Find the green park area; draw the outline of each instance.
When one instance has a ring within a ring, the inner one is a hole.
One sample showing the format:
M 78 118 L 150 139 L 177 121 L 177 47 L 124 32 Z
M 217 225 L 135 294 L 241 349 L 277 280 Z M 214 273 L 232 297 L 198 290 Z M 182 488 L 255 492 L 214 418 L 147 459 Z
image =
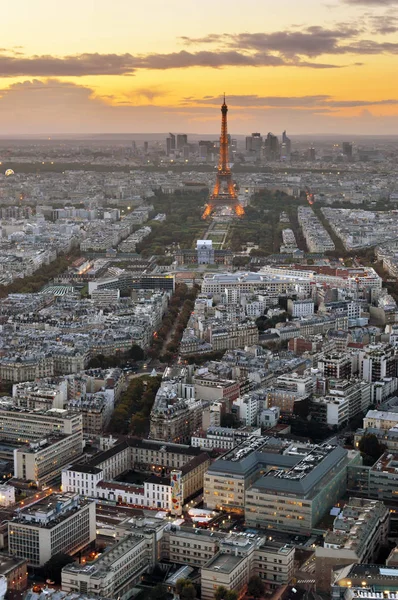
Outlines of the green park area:
M 143 256 L 160 255 L 165 254 L 167 248 L 171 248 L 173 245 L 180 245 L 181 248 L 191 248 L 195 240 L 202 238 L 209 225 L 202 220 L 202 215 L 207 196 L 206 193 L 197 193 L 199 192 L 186 193 L 164 194 L 158 191 L 153 199 L 151 199 L 155 213 L 166 213 L 166 220 L 162 222 L 151 221 L 150 224 L 152 231 L 138 246 L 137 251 L 142 253 Z
M 258 245 L 258 249 L 252 251 L 252 255 L 265 256 L 279 252 L 279 248 L 282 242 L 281 230 L 287 227 L 286 223 L 280 223 L 280 215 L 282 211 L 287 212 L 290 218 L 292 227 L 297 237 L 301 237 L 297 221 L 297 207 L 301 204 L 306 204 L 305 198 L 295 198 L 282 192 L 264 191 L 254 196 L 249 206 L 245 210 L 245 216 L 241 219 L 234 221 L 230 228 L 226 247 L 236 252 L 241 251 L 247 243 Z

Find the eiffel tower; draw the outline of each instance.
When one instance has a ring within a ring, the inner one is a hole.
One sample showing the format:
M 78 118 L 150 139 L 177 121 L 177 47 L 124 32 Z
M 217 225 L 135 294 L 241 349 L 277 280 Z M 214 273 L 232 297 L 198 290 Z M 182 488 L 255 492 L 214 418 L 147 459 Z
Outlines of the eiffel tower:
M 232 173 L 229 164 L 227 121 L 228 106 L 226 104 L 224 93 L 224 100 L 221 107 L 222 119 L 221 124 L 220 147 L 218 168 L 215 186 L 203 213 L 203 219 L 206 219 L 214 210 L 216 206 L 228 206 L 232 207 L 236 215 L 240 217 L 244 215 L 244 209 L 239 203 L 236 190 L 232 178 Z

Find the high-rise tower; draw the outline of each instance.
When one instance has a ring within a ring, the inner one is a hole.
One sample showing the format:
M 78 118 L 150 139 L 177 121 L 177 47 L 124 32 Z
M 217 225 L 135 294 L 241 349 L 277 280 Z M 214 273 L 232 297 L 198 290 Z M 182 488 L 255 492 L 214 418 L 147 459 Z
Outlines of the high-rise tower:
M 237 216 L 242 216 L 244 211 L 238 200 L 237 193 L 232 178 L 232 173 L 229 166 L 228 147 L 227 115 L 228 109 L 226 103 L 224 94 L 224 100 L 221 109 L 222 116 L 221 127 L 220 143 L 219 160 L 215 186 L 204 211 L 203 218 L 207 218 L 213 211 L 215 206 L 232 206 Z

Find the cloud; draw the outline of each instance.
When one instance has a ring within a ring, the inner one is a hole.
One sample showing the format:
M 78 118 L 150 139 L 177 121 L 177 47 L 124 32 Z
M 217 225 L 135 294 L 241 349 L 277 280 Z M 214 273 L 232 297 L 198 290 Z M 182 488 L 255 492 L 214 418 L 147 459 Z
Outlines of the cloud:
M 18 100 L 29 98 L 32 107 L 43 102 L 43 93 L 48 101 L 54 94 L 58 99 L 62 97 L 67 102 L 70 97 L 82 99 L 93 99 L 95 95 L 92 88 L 75 84 L 71 82 L 63 82 L 56 79 L 48 79 L 44 81 L 37 79 L 13 84 L 9 87 L 0 89 L 0 102 L 3 106 L 8 103 L 12 106 L 18 106 Z
M 275 55 L 289 61 L 300 61 L 300 57 L 304 56 L 313 59 L 323 55 L 359 54 L 363 55 L 389 53 L 393 54 L 398 53 L 398 43 L 390 42 L 382 42 L 360 38 L 366 29 L 355 27 L 345 22 L 333 28 L 326 28 L 318 26 L 310 26 L 300 31 L 292 30 L 286 30 L 269 33 L 259 32 L 255 33 L 219 34 L 210 34 L 201 38 L 181 38 L 184 44 L 216 44 L 223 48 L 239 49 L 240 52 L 249 52 L 260 55 L 263 53 Z M 378 32 L 391 33 L 388 29 L 388 24 L 385 20 L 378 22 Z M 394 19 L 390 24 L 390 28 L 395 26 Z
M 46 55 L 27 57 L 11 56 L 3 54 L 0 55 L 0 77 L 36 76 L 47 77 L 98 75 L 119 75 L 130 74 L 135 71 L 136 59 L 130 54 L 124 54 L 120 55 L 114 54 L 85 53 L 78 55 L 61 57 L 57 57 Z
M 78 77 L 92 75 L 132 75 L 139 69 L 160 70 L 177 69 L 193 67 L 205 67 L 218 68 L 230 66 L 271 66 L 275 67 L 284 66 L 292 66 L 312 68 L 336 68 L 339 66 L 327 63 L 314 63 L 294 58 L 285 58 L 264 51 L 251 53 L 240 51 L 236 49 L 227 49 L 223 51 L 212 51 L 202 50 L 195 52 L 189 52 L 185 50 L 171 53 L 158 53 L 136 56 L 127 53 L 122 55 L 112 54 L 86 53 L 71 56 L 57 57 L 47 55 L 27 57 L 12 56 L 0 53 L 0 77 L 18 77 L 22 76 L 43 77 L 60 77 L 71 76 Z
M 289 56 L 304 55 L 312 58 L 326 54 L 339 54 L 345 52 L 338 45 L 339 40 L 351 38 L 357 35 L 358 31 L 352 28 L 328 29 L 316 26 L 306 28 L 304 31 L 282 31 L 270 33 L 241 33 L 230 37 L 229 44 L 243 48 L 259 51 L 274 51 L 279 52 L 284 56 Z
M 366 14 L 364 18 L 364 25 L 358 26 L 348 22 L 338 23 L 328 28 L 319 26 L 297 27 L 273 32 L 209 34 L 199 38 L 181 37 L 181 41 L 190 48 L 168 53 L 154 53 L 135 55 L 130 53 L 118 54 L 85 53 L 61 56 L 43 55 L 28 56 L 14 49 L 9 50 L 5 49 L 0 50 L 0 77 L 73 77 L 114 75 L 133 76 L 139 70 L 158 70 L 181 69 L 196 67 L 221 68 L 226 67 L 292 67 L 318 69 L 342 68 L 344 65 L 328 61 L 316 62 L 322 56 L 352 55 L 398 54 L 398 42 L 392 41 L 388 42 L 364 38 L 365 32 L 387 35 L 398 31 L 398 21 L 395 15 L 383 15 L 377 16 Z M 200 46 L 193 50 L 191 46 Z
M 136 88 L 125 94 L 126 97 L 130 99 L 125 101 L 119 101 L 119 103 L 131 103 L 132 99 L 146 100 L 148 102 L 152 103 L 158 98 L 166 96 L 169 90 L 161 89 L 158 87 L 154 86 L 150 88 Z
M 256 95 L 228 95 L 227 100 L 228 104 L 237 107 L 313 107 L 318 105 L 330 97 L 326 95 L 320 95 L 296 97 L 286 97 L 272 96 L 264 97 Z M 192 104 L 192 102 L 202 105 L 206 105 L 219 106 L 220 102 L 222 102 L 222 96 L 204 96 L 206 97 L 195 99 L 191 97 L 184 99 L 187 103 Z
M 366 106 L 398 105 L 398 99 L 368 100 L 334 100 L 332 96 L 328 95 L 312 95 L 293 97 L 268 96 L 248 95 L 231 95 L 227 97 L 227 102 L 235 107 L 277 107 L 305 109 L 324 108 L 350 108 Z M 206 96 L 202 98 L 195 99 L 191 97 L 184 99 L 184 104 L 189 105 L 193 103 L 200 105 L 218 106 L 222 100 L 222 96 Z
M 356 54 L 367 55 L 376 55 L 384 53 L 394 54 L 398 54 L 398 43 L 388 42 L 376 42 L 372 40 L 359 40 L 359 41 L 348 46 L 345 48 L 349 48 L 349 51 Z
M 393 14 L 388 13 L 383 15 L 369 15 L 369 25 L 373 33 L 378 34 L 387 35 L 395 33 L 398 31 L 398 18 Z
M 327 106 L 331 107 L 340 108 L 348 108 L 366 106 L 387 106 L 398 105 L 398 99 L 385 99 L 381 100 L 374 100 L 376 101 L 368 100 L 357 100 L 337 101 L 331 100 L 326 102 Z
M 239 48 L 240 50 L 260 52 L 277 52 L 284 56 L 292 57 L 299 55 L 304 55 L 308 57 L 315 57 L 325 54 L 338 54 L 338 43 L 340 39 L 350 38 L 357 34 L 358 30 L 347 27 L 339 29 L 330 29 L 314 26 L 300 31 L 288 30 L 269 33 L 259 32 L 255 33 L 221 34 L 212 34 L 199 38 L 181 38 L 185 44 L 218 44 L 225 47 Z
M 392 6 L 398 4 L 398 0 L 345 0 L 343 1 L 347 4 L 354 5 L 359 5 L 372 6 L 379 7 Z
M 199 99 L 203 104 L 182 106 L 138 105 L 128 98 L 121 104 L 113 96 L 99 97 L 92 87 L 52 79 L 42 80 L 35 79 L 0 89 L 0 130 L 3 135 L 28 134 L 66 134 L 147 132 L 167 132 L 171 130 L 218 135 L 220 118 L 219 109 L 219 98 L 214 96 Z M 243 95 L 227 98 L 230 106 L 229 119 L 230 131 L 237 134 L 252 131 L 268 132 L 271 122 L 273 131 L 289 130 L 293 133 L 348 133 L 387 134 L 398 133 L 398 115 L 386 117 L 375 114 L 378 104 L 397 104 L 397 100 L 367 101 L 340 101 L 325 95 L 290 97 Z M 370 108 L 356 116 L 353 112 L 355 106 Z M 135 91 L 143 94 L 143 89 L 131 90 L 132 99 Z

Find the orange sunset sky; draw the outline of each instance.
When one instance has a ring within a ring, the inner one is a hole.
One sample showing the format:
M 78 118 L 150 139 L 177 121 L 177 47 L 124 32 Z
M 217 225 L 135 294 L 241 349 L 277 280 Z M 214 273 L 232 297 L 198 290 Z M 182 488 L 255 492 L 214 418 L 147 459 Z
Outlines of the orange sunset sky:
M 237 134 L 287 130 L 292 134 L 348 133 L 357 134 L 398 134 L 398 0 L 142 0 L 72 0 L 61 2 L 50 0 L 16 0 L 2 12 L 0 50 L 0 134 L 150 132 L 183 131 L 189 133 L 218 133 L 220 96 L 225 90 L 229 106 L 230 132 Z

